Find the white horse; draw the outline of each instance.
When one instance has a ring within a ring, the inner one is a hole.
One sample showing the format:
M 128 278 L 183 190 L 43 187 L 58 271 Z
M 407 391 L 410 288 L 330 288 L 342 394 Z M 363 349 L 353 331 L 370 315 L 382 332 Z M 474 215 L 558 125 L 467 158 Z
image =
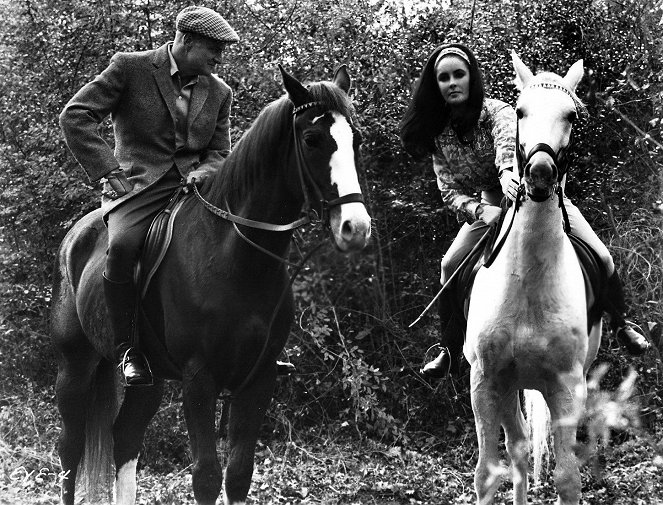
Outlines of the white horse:
M 479 447 L 479 457 L 475 474 L 475 487 L 479 504 L 491 503 L 500 481 L 498 449 L 500 424 L 505 430 L 506 449 L 511 459 L 513 475 L 514 505 L 526 504 L 529 440 L 518 391 L 524 390 L 538 408 L 528 411 L 528 421 L 544 433 L 543 443 L 533 445 L 535 469 L 540 468 L 541 454 L 547 447 L 548 419 L 552 421 L 556 465 L 554 476 L 560 504 L 578 504 L 581 492 L 579 465 L 574 450 L 577 426 L 584 409 L 586 394 L 586 374 L 597 353 L 600 342 L 601 320 L 591 321 L 589 336 L 586 291 L 579 261 L 564 228 L 565 219 L 559 201 L 565 180 L 565 153 L 570 141 L 573 122 L 582 106 L 574 92 L 584 73 L 582 60 L 575 63 L 564 77 L 547 72 L 534 75 L 516 54 L 512 53 L 517 85 L 521 93 L 517 103 L 518 131 L 517 147 L 522 199 L 509 210 L 500 233 L 503 245 L 491 266 L 479 269 L 474 283 L 468 310 L 467 338 L 463 352 L 471 366 L 471 395 Z

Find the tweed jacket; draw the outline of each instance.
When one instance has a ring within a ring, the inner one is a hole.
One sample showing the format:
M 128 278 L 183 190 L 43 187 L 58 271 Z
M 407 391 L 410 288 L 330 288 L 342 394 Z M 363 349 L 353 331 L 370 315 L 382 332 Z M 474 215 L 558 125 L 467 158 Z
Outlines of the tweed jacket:
M 513 167 L 515 163 L 516 114 L 511 106 L 499 100 L 486 98 L 478 122 L 473 132 L 474 139 L 468 144 L 462 144 L 453 130 L 447 126 L 435 139 L 436 150 L 433 156 L 433 166 L 444 203 L 452 210 L 456 212 L 459 221 L 473 222 L 476 205 L 480 202 L 477 193 L 482 192 L 481 199 L 492 205 L 498 205 L 502 195 L 498 174 L 505 169 Z
M 67 145 L 92 182 L 97 181 L 119 166 L 125 171 L 134 188 L 130 193 L 114 200 L 104 197 L 102 203 L 105 216 L 115 206 L 139 194 L 175 166 L 183 177 L 201 164 L 219 162 L 230 153 L 229 119 L 232 101 L 232 92 L 229 86 L 216 75 L 200 76 L 192 91 L 189 107 L 186 144 L 177 150 L 175 125 L 177 92 L 172 83 L 167 43 L 156 50 L 115 54 L 107 68 L 92 81 L 79 90 L 66 105 L 60 116 L 60 123 Z M 112 120 L 115 140 L 114 151 L 99 134 L 99 125 L 109 114 Z

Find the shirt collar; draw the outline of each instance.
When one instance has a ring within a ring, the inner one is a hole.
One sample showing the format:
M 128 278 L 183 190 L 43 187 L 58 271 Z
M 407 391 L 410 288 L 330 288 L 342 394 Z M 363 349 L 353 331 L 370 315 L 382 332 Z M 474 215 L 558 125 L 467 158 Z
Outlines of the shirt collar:
M 167 49 L 168 49 L 168 53 L 170 64 L 170 73 L 171 77 L 175 75 L 179 70 L 176 62 L 172 54 L 172 44 L 168 44 Z
M 169 59 L 170 63 L 170 74 L 172 79 L 178 72 L 179 74 L 179 70 L 176 62 L 172 54 L 172 43 L 167 45 Z M 187 82 L 187 84 L 196 84 L 199 79 L 199 75 L 196 75 Z M 181 72 L 179 76 L 181 79 Z

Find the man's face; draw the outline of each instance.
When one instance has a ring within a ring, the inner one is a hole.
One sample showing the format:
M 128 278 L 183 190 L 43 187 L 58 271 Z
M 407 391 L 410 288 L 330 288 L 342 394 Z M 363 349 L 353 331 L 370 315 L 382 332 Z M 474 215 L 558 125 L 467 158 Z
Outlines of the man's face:
M 221 63 L 222 59 L 222 54 L 225 49 L 226 43 L 202 36 L 200 37 L 192 37 L 192 40 L 185 44 L 187 50 L 182 71 L 189 75 L 209 75 L 215 71 L 217 65 Z

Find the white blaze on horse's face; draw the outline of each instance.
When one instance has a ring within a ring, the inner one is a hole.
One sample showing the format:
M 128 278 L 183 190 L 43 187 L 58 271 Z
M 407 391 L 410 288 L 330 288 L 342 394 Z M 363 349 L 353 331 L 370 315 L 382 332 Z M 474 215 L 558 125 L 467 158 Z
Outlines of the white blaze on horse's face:
M 330 128 L 330 133 L 337 145 L 337 149 L 330 158 L 330 177 L 332 185 L 336 186 L 340 197 L 353 193 L 361 193 L 355 162 L 352 128 L 345 117 L 337 112 L 332 112 L 333 122 Z M 341 251 L 359 250 L 365 247 L 371 233 L 371 221 L 364 204 L 356 201 L 333 207 L 330 212 L 330 225 L 336 244 Z

